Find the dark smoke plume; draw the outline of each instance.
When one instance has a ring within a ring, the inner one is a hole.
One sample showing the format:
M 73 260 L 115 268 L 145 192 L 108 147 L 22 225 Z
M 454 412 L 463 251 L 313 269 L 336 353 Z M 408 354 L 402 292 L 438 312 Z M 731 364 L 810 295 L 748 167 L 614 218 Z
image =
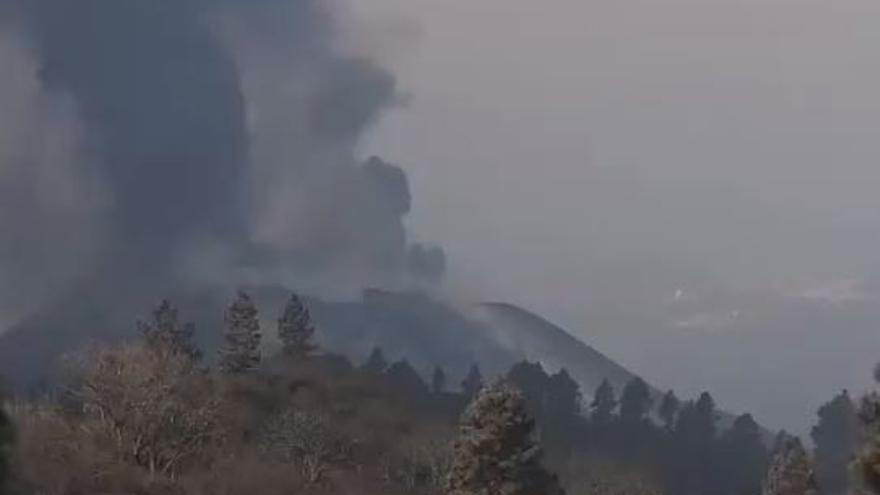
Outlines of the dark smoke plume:
M 0 77 L 0 133 L 0 189 L 1 193 L 0 298 L 32 302 L 84 283 L 131 286 L 152 283 L 157 287 L 200 280 L 233 284 L 240 277 L 298 277 L 314 285 L 342 283 L 357 286 L 400 282 L 406 269 L 407 242 L 402 219 L 411 207 L 407 180 L 402 170 L 377 158 L 359 164 L 354 151 L 363 133 L 397 98 L 394 76 L 371 60 L 347 56 L 337 45 L 332 13 L 320 0 L 0 0 L 0 61 L 6 69 Z

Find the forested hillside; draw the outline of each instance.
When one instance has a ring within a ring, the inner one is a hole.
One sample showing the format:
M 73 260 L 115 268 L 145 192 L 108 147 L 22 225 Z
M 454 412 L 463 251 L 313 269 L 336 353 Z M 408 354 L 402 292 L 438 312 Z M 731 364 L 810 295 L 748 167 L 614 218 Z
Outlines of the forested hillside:
M 0 420 L 0 483 L 9 494 L 145 493 L 193 494 L 284 493 L 417 493 L 432 494 L 523 493 L 719 495 L 807 493 L 789 491 L 795 481 L 814 491 L 817 480 L 830 487 L 838 474 L 823 437 L 834 437 L 831 411 L 845 399 L 839 397 L 824 409 L 814 435 L 820 469 L 814 477 L 811 458 L 796 439 L 781 433 L 773 446 L 766 446 L 759 425 L 747 414 L 738 417 L 729 428 L 719 428 L 718 413 L 709 392 L 693 400 L 679 399 L 670 391 L 657 401 L 646 383 L 636 376 L 619 391 L 605 379 L 588 399 L 565 368 L 549 374 L 539 362 L 517 362 L 498 380 L 484 378 L 477 362 L 467 370 L 417 369 L 404 356 L 388 354 L 378 347 L 361 363 L 319 347 L 321 328 L 314 320 L 308 302 L 291 295 L 270 328 L 261 325 L 260 308 L 248 294 L 240 292 L 225 310 L 214 347 L 199 347 L 196 337 L 200 332 L 171 303 L 163 302 L 120 343 L 95 342 L 63 357 L 63 379 L 37 396 L 9 397 Z M 857 468 L 868 485 L 876 481 L 876 396 L 869 396 L 853 417 L 852 429 L 872 436 L 859 435 L 862 454 Z M 270 337 L 280 344 L 269 351 L 264 342 Z M 465 376 L 461 383 L 448 379 L 453 373 Z

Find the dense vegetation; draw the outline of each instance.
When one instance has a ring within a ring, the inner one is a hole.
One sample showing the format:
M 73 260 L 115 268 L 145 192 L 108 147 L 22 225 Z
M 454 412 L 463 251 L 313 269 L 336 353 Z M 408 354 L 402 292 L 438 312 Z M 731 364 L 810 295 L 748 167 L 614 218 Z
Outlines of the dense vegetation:
M 812 457 L 798 440 L 783 433 L 768 447 L 764 430 L 746 413 L 722 429 L 714 401 L 709 393 L 681 402 L 672 391 L 658 397 L 640 377 L 632 380 L 619 393 L 605 380 L 588 401 L 565 369 L 548 374 L 539 363 L 519 362 L 500 380 L 487 385 L 478 365 L 471 366 L 459 387 L 450 386 L 445 369 L 432 369 L 429 383 L 404 359 L 389 364 L 382 350 L 377 348 L 360 367 L 345 358 L 320 350 L 313 340 L 317 330 L 302 299 L 292 296 L 276 323 L 281 352 L 264 356 L 258 307 L 248 295 L 241 292 L 226 310 L 221 344 L 216 353 L 203 355 L 194 343 L 194 327 L 180 321 L 176 309 L 167 301 L 159 305 L 148 322 L 138 323 L 140 338 L 121 345 L 91 347 L 66 358 L 67 379 L 46 396 L 30 401 L 10 400 L 0 412 L 0 493 L 62 495 L 102 493 L 138 494 L 407 493 L 466 495 L 652 494 L 687 495 L 790 495 L 847 493 L 855 473 L 859 489 L 880 491 L 880 399 L 870 394 L 857 409 L 847 393 L 841 393 L 819 411 L 819 422 L 811 433 L 817 449 Z

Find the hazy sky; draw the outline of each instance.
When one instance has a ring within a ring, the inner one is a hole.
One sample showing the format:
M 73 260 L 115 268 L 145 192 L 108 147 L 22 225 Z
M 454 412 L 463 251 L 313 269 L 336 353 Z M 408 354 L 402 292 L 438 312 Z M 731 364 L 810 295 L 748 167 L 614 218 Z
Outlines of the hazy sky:
M 867 383 L 872 356 L 880 357 L 880 321 L 864 316 L 844 324 L 830 315 L 794 322 L 765 312 L 733 337 L 683 336 L 663 327 L 650 305 L 671 296 L 678 286 L 761 292 L 877 275 L 880 249 L 880 169 L 880 55 L 880 3 L 872 0 L 381 0 L 350 3 L 372 34 L 359 40 L 365 50 L 382 54 L 413 97 L 408 105 L 386 116 L 364 147 L 401 164 L 409 172 L 415 203 L 408 227 L 419 238 L 442 242 L 451 256 L 452 286 L 465 297 L 505 299 L 526 304 L 588 337 L 599 348 L 660 383 L 690 392 L 710 387 L 728 407 L 752 410 L 773 426 L 791 422 L 802 428 L 816 402 L 842 387 Z M 597 301 L 634 305 L 628 320 L 612 310 L 597 317 Z M 745 369 L 748 361 L 768 362 L 780 349 L 791 351 L 782 366 Z M 779 396 L 779 386 L 798 388 L 789 401 Z M 697 365 L 719 368 L 697 374 L 690 369 Z M 799 335 L 776 327 L 810 328 Z M 822 382 L 808 393 L 806 383 Z

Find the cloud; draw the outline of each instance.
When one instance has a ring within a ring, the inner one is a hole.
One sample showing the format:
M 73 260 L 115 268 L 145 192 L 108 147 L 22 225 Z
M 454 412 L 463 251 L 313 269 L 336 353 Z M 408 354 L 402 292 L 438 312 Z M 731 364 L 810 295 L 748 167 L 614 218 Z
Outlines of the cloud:
M 3 293 L 22 292 L 17 299 L 34 301 L 47 285 L 57 292 L 86 281 L 107 287 L 121 286 L 149 293 L 215 272 L 215 283 L 235 284 L 245 275 L 332 286 L 388 285 L 406 280 L 406 234 L 402 222 L 411 205 L 407 178 L 400 168 L 376 158 L 363 163 L 356 153 L 361 136 L 398 99 L 395 77 L 373 60 L 345 53 L 337 43 L 333 11 L 328 3 L 316 0 L 159 0 L 144 2 L 105 0 L 0 0 L 0 56 L 8 68 L 0 77 L 0 101 L 4 106 L 0 122 L 6 142 L 0 155 L 0 189 L 6 192 L 0 222 L 5 234 L 0 244 L 0 266 L 8 267 L 0 284 Z

